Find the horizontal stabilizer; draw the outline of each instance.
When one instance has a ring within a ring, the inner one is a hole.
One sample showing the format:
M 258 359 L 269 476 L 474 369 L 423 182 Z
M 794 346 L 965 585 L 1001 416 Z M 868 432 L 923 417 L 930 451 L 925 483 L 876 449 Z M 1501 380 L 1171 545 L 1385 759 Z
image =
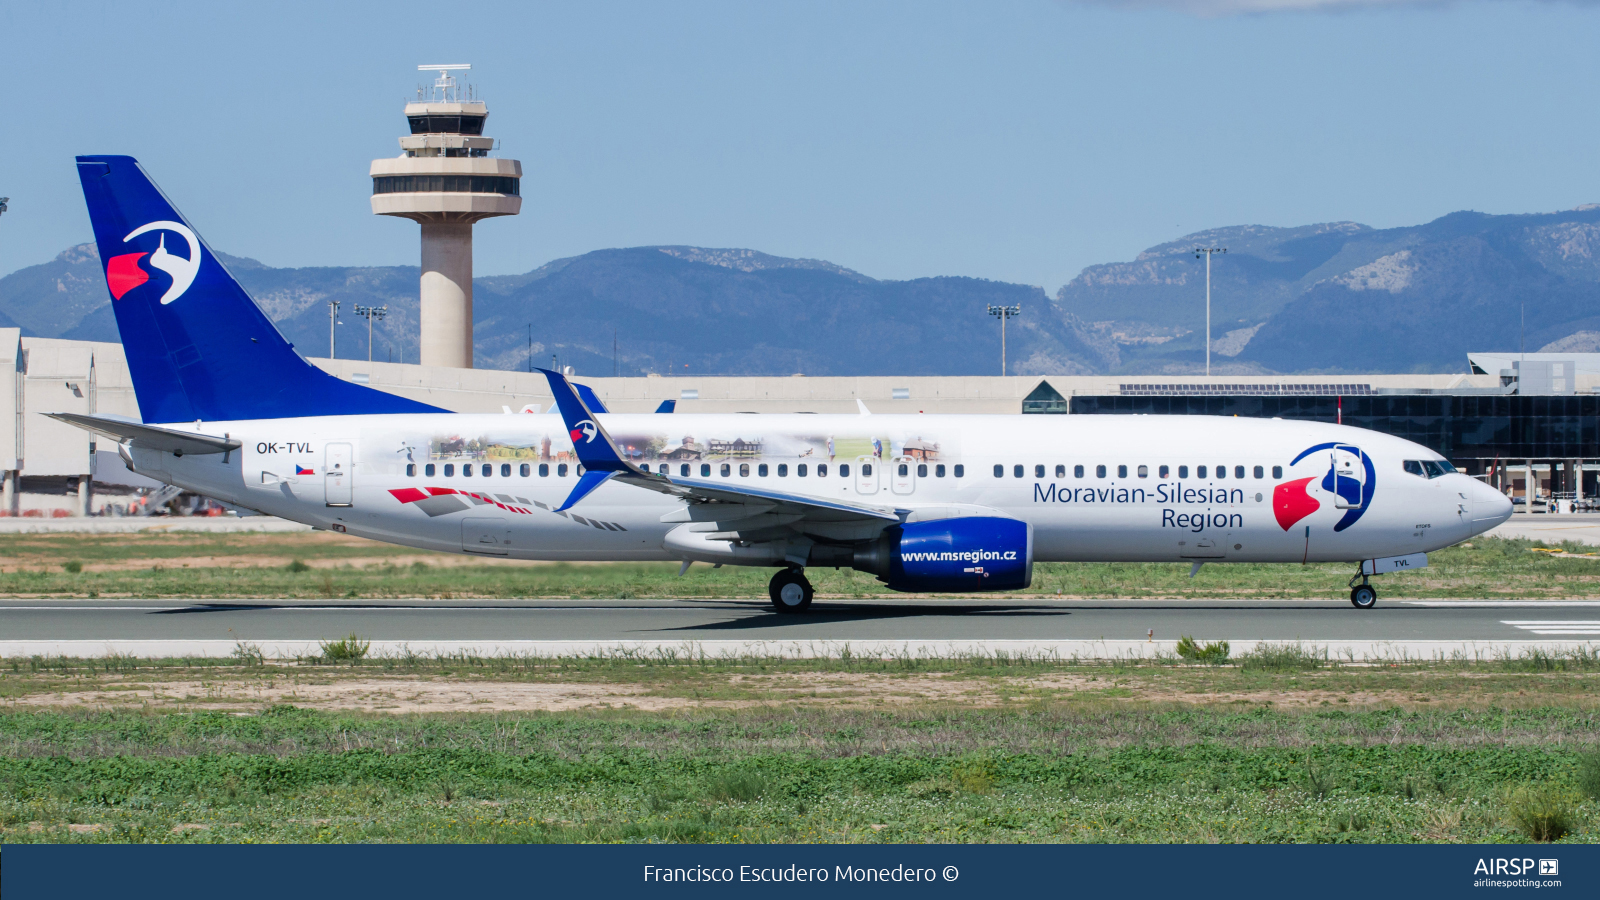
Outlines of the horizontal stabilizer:
M 131 442 L 137 447 L 182 455 L 227 453 L 240 447 L 242 442 L 230 437 L 178 431 L 173 429 L 146 425 L 118 418 L 68 413 L 47 413 L 48 417 L 113 439 L 118 442 Z

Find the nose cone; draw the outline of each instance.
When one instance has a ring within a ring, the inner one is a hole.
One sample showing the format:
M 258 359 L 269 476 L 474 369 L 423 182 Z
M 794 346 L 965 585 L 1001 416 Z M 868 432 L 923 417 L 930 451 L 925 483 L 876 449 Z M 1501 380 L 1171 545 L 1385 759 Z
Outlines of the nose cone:
M 1512 516 L 1513 508 L 1511 499 L 1487 484 L 1476 479 L 1470 479 L 1466 491 L 1469 501 L 1473 521 L 1472 530 L 1473 534 L 1480 534 L 1508 520 Z

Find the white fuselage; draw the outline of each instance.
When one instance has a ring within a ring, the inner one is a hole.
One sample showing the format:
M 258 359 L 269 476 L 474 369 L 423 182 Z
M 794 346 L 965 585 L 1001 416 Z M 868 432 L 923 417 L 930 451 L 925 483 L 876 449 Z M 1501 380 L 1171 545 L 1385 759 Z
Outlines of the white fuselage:
M 1455 543 L 1503 522 L 1512 509 L 1504 495 L 1456 472 L 1431 478 L 1406 472 L 1406 460 L 1439 460 L 1437 453 L 1398 438 L 1350 427 L 1294 421 L 1177 416 L 754 415 L 610 414 L 596 417 L 637 464 L 679 476 L 909 511 L 913 518 L 937 518 L 941 508 L 991 510 L 1032 524 L 1037 561 L 1345 561 L 1430 551 Z M 672 496 L 617 482 L 606 483 L 566 513 L 556 512 L 577 481 L 577 463 L 565 426 L 556 414 L 415 414 L 192 423 L 165 427 L 229 436 L 243 444 L 233 453 L 182 456 L 136 448 L 130 453 L 137 472 L 250 509 L 326 529 L 423 549 L 547 560 L 669 560 L 684 557 L 663 544 L 674 525 L 661 520 L 684 505 Z M 1362 509 L 1340 508 L 1330 466 L 1353 470 Z M 414 502 L 445 488 L 456 501 Z

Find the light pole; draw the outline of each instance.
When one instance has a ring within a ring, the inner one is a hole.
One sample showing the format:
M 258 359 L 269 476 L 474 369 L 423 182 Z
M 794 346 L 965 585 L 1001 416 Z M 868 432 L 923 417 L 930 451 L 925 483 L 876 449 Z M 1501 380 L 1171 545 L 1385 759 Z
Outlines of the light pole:
M 367 318 L 368 322 L 369 363 L 373 361 L 373 319 L 382 320 L 386 314 L 387 308 L 386 304 L 380 307 L 374 307 L 358 305 L 354 307 L 356 314 Z
M 1211 373 L 1210 369 L 1211 339 L 1211 263 L 1212 255 L 1218 253 L 1227 253 L 1227 248 L 1196 248 L 1194 252 L 1197 259 L 1203 254 L 1206 260 L 1206 318 L 1205 341 L 1205 373 L 1208 378 Z
M 987 306 L 987 313 L 998 318 L 1002 324 L 1002 377 L 1007 373 L 1006 354 L 1006 321 L 1010 318 L 1020 314 L 1020 303 L 1012 306 L 997 306 L 991 305 Z
M 341 301 L 328 300 L 330 328 L 329 334 L 330 342 L 330 349 L 329 358 L 332 359 L 336 358 L 335 349 L 335 325 L 338 324 L 337 319 L 337 311 Z

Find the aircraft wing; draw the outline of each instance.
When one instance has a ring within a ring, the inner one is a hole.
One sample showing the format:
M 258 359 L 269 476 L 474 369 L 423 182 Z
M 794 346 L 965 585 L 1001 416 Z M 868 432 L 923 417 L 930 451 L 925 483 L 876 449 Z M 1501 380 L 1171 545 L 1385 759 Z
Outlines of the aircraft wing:
M 910 510 L 844 500 L 832 500 L 728 482 L 651 473 L 626 459 L 568 381 L 558 372 L 540 369 L 547 377 L 585 473 L 560 509 L 567 510 L 609 479 L 677 497 L 689 505 L 663 521 L 700 523 L 693 530 L 705 530 L 712 539 L 763 541 L 797 533 L 842 539 L 868 537 L 885 527 L 904 521 Z
M 130 442 L 139 447 L 178 454 L 208 454 L 227 453 L 240 447 L 241 442 L 226 435 L 217 436 L 147 425 L 116 417 L 66 413 L 46 413 L 48 417 L 113 439 L 118 442 Z

